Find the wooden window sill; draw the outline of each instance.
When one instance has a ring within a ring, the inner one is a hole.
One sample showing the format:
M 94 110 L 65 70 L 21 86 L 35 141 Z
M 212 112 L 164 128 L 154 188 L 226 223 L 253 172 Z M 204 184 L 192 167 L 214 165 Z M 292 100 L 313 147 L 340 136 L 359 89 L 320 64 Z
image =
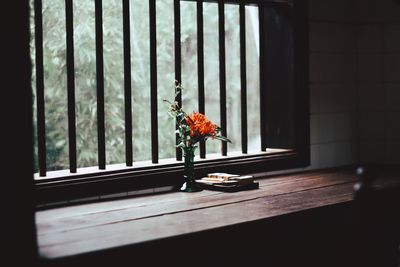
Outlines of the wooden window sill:
M 251 222 L 303 211 L 352 201 L 352 194 L 353 186 L 357 178 L 354 173 L 354 169 L 341 169 L 309 172 L 301 174 L 279 176 L 266 179 L 259 179 L 260 189 L 230 193 L 204 190 L 196 193 L 185 193 L 177 192 L 130 198 L 37 211 L 36 215 L 37 233 L 40 257 L 44 259 L 55 259 L 138 244 L 151 241 L 169 238 Z

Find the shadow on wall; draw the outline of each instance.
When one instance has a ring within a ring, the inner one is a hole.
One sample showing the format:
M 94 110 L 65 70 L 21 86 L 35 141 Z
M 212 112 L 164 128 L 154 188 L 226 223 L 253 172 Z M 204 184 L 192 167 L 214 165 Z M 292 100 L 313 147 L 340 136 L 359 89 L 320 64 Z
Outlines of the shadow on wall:
M 400 266 L 400 254 L 399 250 L 400 246 L 400 183 L 397 169 L 397 175 L 393 176 L 384 174 L 387 170 L 373 166 L 357 168 L 357 174 L 360 178 L 359 182 L 355 184 L 354 189 L 353 215 L 352 219 L 356 249 L 355 256 L 357 266 L 396 267 Z

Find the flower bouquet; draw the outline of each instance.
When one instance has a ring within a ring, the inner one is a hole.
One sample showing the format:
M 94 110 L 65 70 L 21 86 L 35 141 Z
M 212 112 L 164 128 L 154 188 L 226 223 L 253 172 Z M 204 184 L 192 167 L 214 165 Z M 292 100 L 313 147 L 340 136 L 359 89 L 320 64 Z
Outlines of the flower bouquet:
M 181 186 L 181 191 L 188 192 L 195 192 L 203 190 L 195 181 L 194 168 L 194 153 L 198 142 L 207 140 L 208 138 L 215 139 L 225 142 L 231 142 L 229 139 L 221 135 L 221 128 L 208 119 L 203 113 L 195 112 L 188 114 L 182 109 L 176 101 L 172 102 L 165 100 L 170 105 L 169 114 L 176 119 L 177 127 L 176 133 L 178 134 L 178 138 L 177 147 L 181 148 L 183 152 L 184 162 L 184 175 L 185 183 Z M 179 82 L 175 80 L 175 97 L 181 92 L 183 88 Z

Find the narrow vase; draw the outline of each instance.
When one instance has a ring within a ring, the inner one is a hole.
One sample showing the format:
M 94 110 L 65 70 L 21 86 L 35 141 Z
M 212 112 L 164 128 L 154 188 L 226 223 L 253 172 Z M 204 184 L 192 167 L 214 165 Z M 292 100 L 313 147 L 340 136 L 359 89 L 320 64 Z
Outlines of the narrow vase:
M 201 186 L 197 183 L 196 183 L 194 166 L 194 162 L 195 152 L 196 146 L 188 146 L 190 147 L 186 147 L 182 148 L 183 152 L 184 164 L 184 181 L 185 181 L 180 190 L 180 191 L 185 192 L 198 192 L 203 190 Z

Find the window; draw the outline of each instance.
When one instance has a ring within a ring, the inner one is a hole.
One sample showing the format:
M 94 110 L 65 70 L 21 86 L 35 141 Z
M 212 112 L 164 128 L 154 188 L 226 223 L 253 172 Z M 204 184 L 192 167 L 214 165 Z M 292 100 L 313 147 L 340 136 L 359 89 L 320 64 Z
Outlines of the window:
M 35 179 L 40 200 L 81 197 L 86 195 L 159 186 L 179 184 L 182 170 L 181 152 L 175 148 L 175 122 L 168 117 L 163 100 L 174 98 L 174 80 L 180 80 L 185 89 L 176 99 L 187 111 L 198 110 L 222 127 L 223 131 L 233 142 L 229 144 L 210 141 L 199 146 L 196 167 L 199 175 L 214 171 L 225 171 L 249 173 L 306 166 L 309 160 L 307 65 L 306 1 L 250 0 L 246 1 L 133 0 L 105 0 L 101 1 L 81 0 L 31 0 L 31 54 L 33 65 L 32 83 L 34 100 Z

